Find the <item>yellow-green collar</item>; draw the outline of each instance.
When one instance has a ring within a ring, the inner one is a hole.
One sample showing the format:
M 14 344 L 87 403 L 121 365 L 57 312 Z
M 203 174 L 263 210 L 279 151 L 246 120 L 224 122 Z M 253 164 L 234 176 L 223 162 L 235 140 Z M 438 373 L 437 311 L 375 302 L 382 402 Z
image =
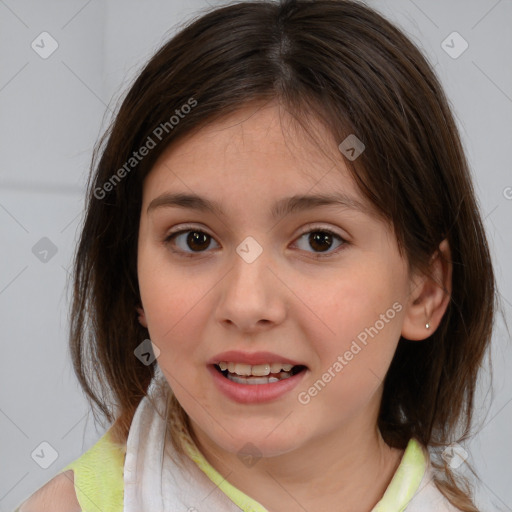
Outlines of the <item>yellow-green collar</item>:
M 408 443 L 399 466 L 393 477 L 382 498 L 370 512 L 403 512 L 417 490 L 424 475 L 427 462 L 425 453 L 420 443 L 412 438 Z M 184 447 L 190 457 L 215 485 L 219 487 L 233 503 L 245 512 L 269 512 L 262 505 L 232 485 L 213 468 L 198 449 L 189 437 L 184 438 Z

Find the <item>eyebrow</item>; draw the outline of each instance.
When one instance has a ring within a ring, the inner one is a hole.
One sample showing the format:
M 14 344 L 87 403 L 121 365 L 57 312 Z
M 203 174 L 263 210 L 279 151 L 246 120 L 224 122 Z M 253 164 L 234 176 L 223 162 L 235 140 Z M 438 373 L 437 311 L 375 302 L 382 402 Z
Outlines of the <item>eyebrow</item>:
M 281 199 L 274 204 L 270 211 L 271 217 L 275 219 L 279 218 L 291 213 L 299 212 L 324 206 L 338 206 L 367 214 L 371 214 L 370 209 L 354 198 L 342 193 L 334 193 L 332 194 L 296 195 Z M 147 209 L 147 213 L 162 207 L 175 207 L 196 210 L 207 213 L 212 213 L 221 216 L 225 215 L 219 203 L 192 193 L 165 193 L 152 200 Z

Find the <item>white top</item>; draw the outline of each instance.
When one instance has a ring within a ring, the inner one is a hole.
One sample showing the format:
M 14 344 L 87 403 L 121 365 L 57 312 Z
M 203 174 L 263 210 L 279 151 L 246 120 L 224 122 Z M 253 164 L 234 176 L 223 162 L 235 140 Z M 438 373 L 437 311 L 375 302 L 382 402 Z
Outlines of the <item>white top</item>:
M 216 512 L 268 512 L 263 506 L 231 485 L 208 463 L 188 436 L 183 438 L 188 457 L 181 458 L 184 469 L 174 459 L 180 456 L 169 445 L 166 452 L 173 454 L 164 456 L 165 422 L 165 398 L 152 384 L 150 391 L 162 414 L 162 418 L 146 397 L 140 403 L 134 416 L 127 441 L 127 449 L 124 470 L 124 512 L 166 512 L 170 511 L 197 512 L 203 511 Z M 418 448 L 420 444 L 413 440 L 407 447 L 398 470 L 383 497 L 371 512 L 458 512 L 439 491 L 432 480 L 432 470 L 427 452 Z

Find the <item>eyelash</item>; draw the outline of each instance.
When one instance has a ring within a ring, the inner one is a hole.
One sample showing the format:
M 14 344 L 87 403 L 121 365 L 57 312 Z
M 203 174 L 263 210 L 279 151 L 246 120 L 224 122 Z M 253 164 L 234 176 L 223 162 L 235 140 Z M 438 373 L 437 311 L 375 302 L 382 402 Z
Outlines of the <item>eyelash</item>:
M 340 240 L 341 242 L 340 246 L 328 253 L 311 253 L 315 259 L 329 258 L 343 250 L 348 243 L 343 237 L 329 229 L 320 226 L 318 227 L 311 228 L 299 234 L 297 239 L 299 239 L 305 235 L 312 233 L 326 233 Z M 214 238 L 205 231 L 194 226 L 186 226 L 181 226 L 183 227 L 179 231 L 171 232 L 163 241 L 164 245 L 171 245 L 172 240 L 179 235 L 193 231 L 204 234 L 214 240 Z M 186 258 L 192 258 L 198 256 L 208 251 L 188 252 L 171 248 L 172 252 Z

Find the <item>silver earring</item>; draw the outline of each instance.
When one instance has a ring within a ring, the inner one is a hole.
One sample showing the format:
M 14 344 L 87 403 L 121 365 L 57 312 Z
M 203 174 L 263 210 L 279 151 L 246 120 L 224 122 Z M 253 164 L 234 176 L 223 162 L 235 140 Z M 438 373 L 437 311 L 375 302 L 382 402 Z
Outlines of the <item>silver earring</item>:
M 426 329 L 429 329 L 430 328 L 430 324 L 427 322 L 425 325 Z

